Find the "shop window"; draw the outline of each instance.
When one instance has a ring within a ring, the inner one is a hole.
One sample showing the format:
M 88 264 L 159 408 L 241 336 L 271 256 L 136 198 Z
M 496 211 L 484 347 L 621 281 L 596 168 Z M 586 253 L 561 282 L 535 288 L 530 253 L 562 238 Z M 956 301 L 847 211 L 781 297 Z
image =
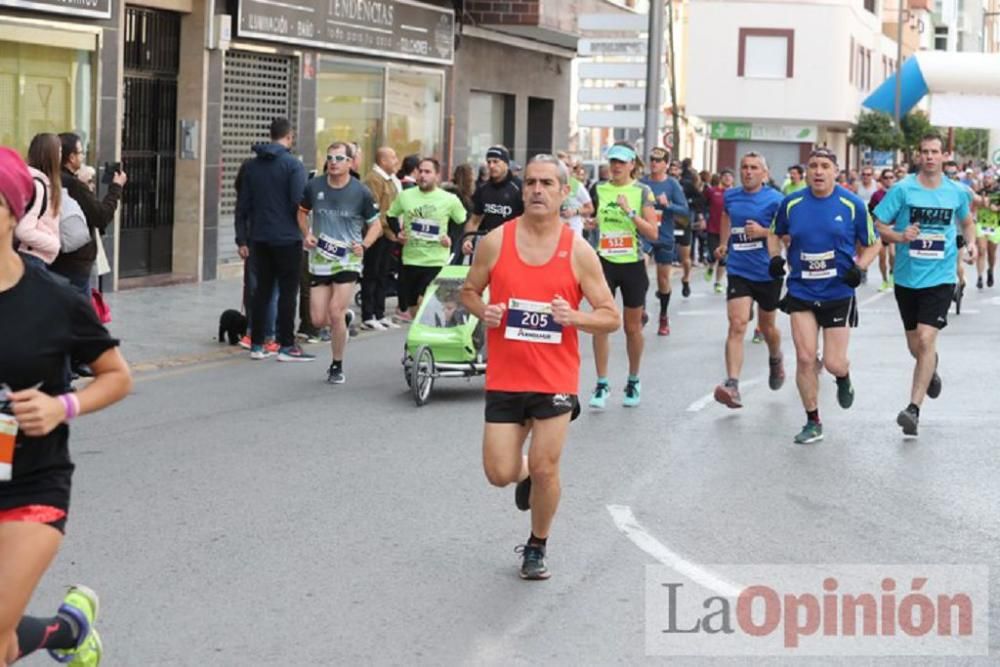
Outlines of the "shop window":
M 316 165 L 325 165 L 326 148 L 334 141 L 356 142 L 362 149 L 362 177 L 371 168 L 376 150 L 383 142 L 383 109 L 385 74 L 384 68 L 380 67 L 359 65 L 331 59 L 323 59 L 317 79 L 317 118 Z
M 86 147 L 93 128 L 93 76 L 92 53 L 88 51 L 35 44 L 0 41 L 0 145 L 10 146 L 25 154 L 33 136 L 45 132 L 56 133 L 72 131 L 80 134 Z
M 741 28 L 739 32 L 738 73 L 739 77 L 777 79 L 792 78 L 794 70 L 794 31 L 785 29 Z
M 390 69 L 388 76 L 389 83 L 386 99 L 386 143 L 394 149 L 400 158 L 411 155 L 443 157 L 442 133 L 443 117 L 443 77 L 441 73 Z

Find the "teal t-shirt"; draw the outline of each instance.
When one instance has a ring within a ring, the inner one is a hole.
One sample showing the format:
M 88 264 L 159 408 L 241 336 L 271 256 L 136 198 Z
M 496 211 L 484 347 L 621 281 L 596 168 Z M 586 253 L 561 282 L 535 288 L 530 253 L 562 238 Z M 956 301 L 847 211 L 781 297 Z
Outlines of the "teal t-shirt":
M 402 257 L 403 264 L 409 266 L 441 267 L 447 265 L 451 251 L 442 244 L 442 239 L 447 238 L 449 224 L 463 224 L 468 213 L 458 197 L 439 188 L 425 193 L 416 186 L 402 191 L 394 200 L 386 215 L 400 219 L 400 226 L 407 236 L 407 243 L 403 246 Z
M 912 223 L 920 226 L 920 236 L 912 242 L 896 243 L 895 282 L 903 287 L 921 289 L 946 284 L 954 284 L 957 280 L 956 266 L 958 250 L 956 241 L 957 225 L 969 215 L 970 200 L 966 189 L 959 183 L 944 178 L 939 188 L 929 189 L 920 184 L 916 175 L 911 175 L 894 185 L 874 210 L 874 215 L 878 220 L 893 227 L 894 231 L 901 232 Z
M 354 254 L 352 247 L 355 243 L 362 243 L 367 225 L 378 223 L 379 213 L 378 207 L 370 190 L 353 177 L 343 188 L 333 188 L 325 175 L 310 179 L 304 191 L 301 209 L 312 212 L 312 231 L 317 240 L 317 246 L 309 251 L 309 270 L 313 275 L 328 276 L 343 271 L 362 272 L 362 257 Z

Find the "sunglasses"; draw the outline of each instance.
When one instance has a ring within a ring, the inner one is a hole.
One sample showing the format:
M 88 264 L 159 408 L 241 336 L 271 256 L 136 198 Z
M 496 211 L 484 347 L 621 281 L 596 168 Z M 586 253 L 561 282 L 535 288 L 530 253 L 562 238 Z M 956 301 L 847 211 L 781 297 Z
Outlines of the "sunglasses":
M 663 157 L 650 156 L 649 159 L 652 162 L 664 162 L 667 160 Z
M 327 162 L 338 162 L 336 163 L 344 162 L 350 160 L 348 156 L 340 154 L 336 155 L 329 155 L 325 158 Z
M 958 175 L 958 171 L 946 171 L 943 173 L 949 177 L 953 177 Z

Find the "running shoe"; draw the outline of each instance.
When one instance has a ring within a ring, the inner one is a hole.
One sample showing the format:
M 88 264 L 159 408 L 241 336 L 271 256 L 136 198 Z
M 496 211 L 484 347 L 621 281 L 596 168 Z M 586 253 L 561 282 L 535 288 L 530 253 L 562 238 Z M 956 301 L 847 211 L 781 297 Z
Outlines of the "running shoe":
M 239 346 L 244 349 L 249 350 L 252 348 L 251 337 L 247 335 L 241 338 L 238 343 Z
M 853 404 L 855 394 L 852 383 L 849 377 L 843 381 L 837 380 L 837 396 L 838 404 L 844 409 L 850 408 Z
M 322 342 L 320 336 L 319 332 L 301 332 L 296 334 L 296 338 L 306 343 L 311 344 L 316 344 Z
M 302 362 L 315 360 L 315 355 L 304 352 L 298 345 L 291 345 L 293 346 L 281 347 L 276 358 L 280 362 Z
M 637 380 L 628 380 L 624 392 L 623 407 L 636 407 L 640 405 L 641 387 L 641 383 Z
M 690 296 L 691 292 L 690 284 L 686 281 L 682 281 L 682 296 L 686 298 Z
M 953 297 L 953 301 L 955 302 L 955 309 L 956 315 L 960 314 L 962 301 L 964 296 L 965 284 L 959 284 L 955 289 Z
M 660 336 L 670 336 L 669 318 L 666 316 L 664 316 L 659 319 L 659 327 L 657 333 Z
M 384 331 L 389 328 L 384 325 L 378 320 L 373 318 L 363 322 L 361 326 L 366 330 L 379 331 Z
M 596 386 L 589 403 L 590 407 L 595 408 L 605 408 L 608 395 L 610 394 L 610 386 L 600 381 Z
M 898 425 L 902 427 L 903 434 L 907 436 L 918 436 L 918 429 L 919 417 L 918 413 L 909 406 L 899 413 L 896 420 Z
M 785 380 L 785 374 L 782 357 L 775 358 L 769 358 L 769 376 L 768 383 L 771 390 L 777 391 L 782 387 Z
M 530 544 L 526 544 L 515 547 L 515 553 L 521 554 L 523 559 L 520 571 L 520 578 L 528 580 L 544 580 L 550 578 L 550 573 L 544 562 L 545 552 L 545 547 L 540 545 Z
M 264 349 L 265 351 L 271 354 L 277 354 L 280 349 L 280 345 L 276 341 L 272 340 L 264 343 Z
M 721 294 L 725 291 L 721 283 L 717 282 L 714 285 L 714 292 L 717 294 Z
M 819 441 L 823 439 L 823 431 L 821 423 L 809 420 L 799 433 L 794 438 L 795 444 L 811 444 Z
M 890 282 L 887 280 L 883 280 L 880 287 L 880 291 L 883 292 L 888 291 L 891 287 Z
M 755 328 L 752 339 L 752 344 L 761 344 L 764 340 L 763 335 L 759 328 Z
M 522 511 L 528 511 L 530 508 L 530 494 L 532 485 L 530 476 L 517 483 L 515 490 L 515 504 L 518 509 Z
M 378 320 L 382 325 L 388 329 L 397 329 L 401 327 L 393 321 L 392 318 L 386 316 Z
M 706 269 L 705 271 L 704 278 L 706 282 L 710 282 L 712 278 L 713 272 L 713 268 L 710 264 Z
M 254 360 L 262 360 L 274 356 L 274 353 L 266 351 L 263 345 L 252 345 L 250 353 L 250 358 Z
M 100 663 L 103 651 L 101 640 L 94 626 L 99 613 L 99 599 L 94 591 L 82 585 L 75 585 L 69 589 L 57 614 L 72 619 L 79 629 L 79 639 L 76 647 L 72 649 L 48 649 L 50 656 L 58 662 L 78 667 L 96 667 Z
M 981 290 L 984 288 L 984 284 L 983 277 L 979 276 L 977 279 L 976 285 L 977 289 Z
M 940 395 L 942 387 L 942 382 L 940 377 L 936 371 L 933 374 L 926 391 L 927 396 L 932 399 L 936 399 Z
M 987 287 L 994 287 L 994 274 L 993 269 L 988 269 L 987 276 Z
M 350 328 L 354 322 L 355 318 L 355 314 L 353 310 L 348 309 L 345 314 L 345 323 L 348 328 Z
M 400 324 L 409 324 L 413 322 L 413 317 L 407 312 L 397 312 L 394 316 L 395 321 Z
M 327 378 L 327 384 L 342 384 L 346 382 L 346 378 L 341 366 L 336 366 L 332 363 L 328 369 Z
M 731 380 L 727 380 L 715 388 L 714 397 L 716 401 L 732 409 L 743 408 L 741 398 L 737 383 Z
M 319 342 L 326 343 L 331 341 L 332 337 L 331 331 L 329 327 L 323 327 L 319 332 L 317 336 L 317 341 Z

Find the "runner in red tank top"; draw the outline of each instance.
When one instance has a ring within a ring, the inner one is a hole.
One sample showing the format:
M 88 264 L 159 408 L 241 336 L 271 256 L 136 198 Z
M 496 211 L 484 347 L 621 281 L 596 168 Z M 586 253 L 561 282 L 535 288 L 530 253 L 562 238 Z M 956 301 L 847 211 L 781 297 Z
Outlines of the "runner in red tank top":
M 595 251 L 560 220 L 560 206 L 569 192 L 566 166 L 550 155 L 533 157 L 526 167 L 523 192 L 525 208 L 524 217 L 508 222 L 485 237 L 479 245 L 462 293 L 463 304 L 488 327 L 488 365 L 483 454 L 485 475 L 492 484 L 503 487 L 516 482 L 515 502 L 520 510 L 532 509 L 530 538 L 523 548 L 522 579 L 545 579 L 550 576 L 544 561 L 547 536 L 560 498 L 559 461 L 571 419 L 579 413 L 578 390 L 580 361 L 577 332 L 612 333 L 621 321 Z M 577 310 L 583 297 L 592 305 L 592 313 Z M 533 438 L 526 458 L 522 449 L 530 432 Z M 490 305 L 483 302 L 482 293 L 490 286 Z

